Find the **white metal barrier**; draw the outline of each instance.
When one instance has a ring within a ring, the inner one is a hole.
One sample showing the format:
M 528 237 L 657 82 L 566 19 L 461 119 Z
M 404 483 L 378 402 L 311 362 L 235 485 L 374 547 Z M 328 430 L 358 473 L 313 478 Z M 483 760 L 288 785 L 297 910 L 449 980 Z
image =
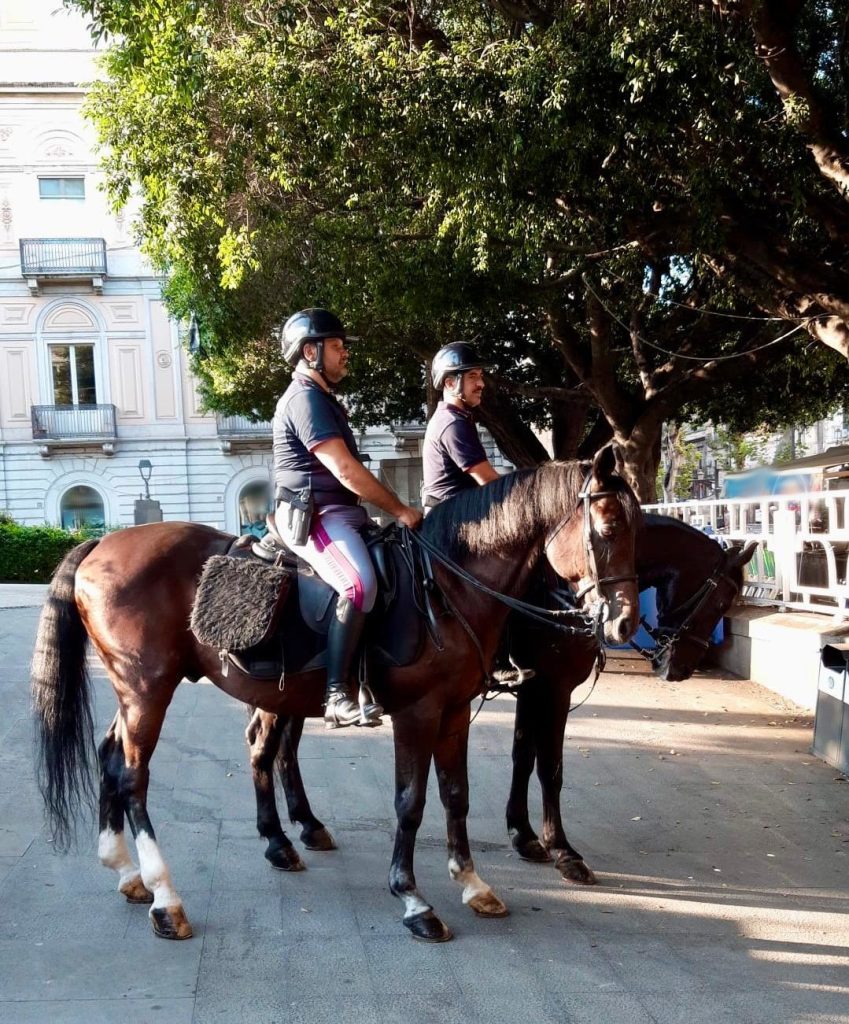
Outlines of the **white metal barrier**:
M 672 516 L 715 535 L 720 542 L 758 541 L 758 550 L 747 568 L 748 574 L 742 597 L 752 603 L 763 603 L 834 614 L 840 620 L 849 616 L 849 582 L 847 578 L 847 555 L 849 551 L 849 490 L 787 495 L 773 495 L 744 499 L 696 500 L 645 505 L 644 511 Z

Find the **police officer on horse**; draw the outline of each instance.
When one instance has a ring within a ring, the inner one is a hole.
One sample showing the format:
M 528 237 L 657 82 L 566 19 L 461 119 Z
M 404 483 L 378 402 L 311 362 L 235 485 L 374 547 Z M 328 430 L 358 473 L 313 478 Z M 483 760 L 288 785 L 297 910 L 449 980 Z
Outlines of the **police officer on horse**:
M 351 683 L 352 669 L 364 628 L 366 616 L 376 602 L 377 585 L 374 569 L 361 531 L 369 520 L 360 500 L 370 502 L 412 529 L 421 523 L 421 512 L 403 503 L 363 466 L 346 413 L 332 391 L 348 373 L 348 337 L 340 319 L 326 309 L 312 308 L 294 313 L 283 326 L 281 341 L 284 358 L 294 369 L 292 382 L 277 404 L 273 425 L 273 447 L 277 505 L 276 524 L 292 550 L 338 593 L 336 609 L 328 635 L 325 723 L 328 728 L 381 725 L 382 707 L 373 701 L 357 701 Z
M 461 492 L 497 479 L 499 475 L 487 457 L 473 420 L 473 410 L 480 405 L 485 384 L 484 373 L 487 366 L 472 346 L 465 342 L 453 342 L 441 348 L 433 358 L 431 372 L 433 387 L 444 395 L 427 426 L 423 448 L 423 503 L 426 510 Z M 509 638 L 505 638 L 499 650 L 493 676 L 497 681 L 509 687 L 525 681 L 536 675 L 532 669 L 520 669 L 508 659 Z

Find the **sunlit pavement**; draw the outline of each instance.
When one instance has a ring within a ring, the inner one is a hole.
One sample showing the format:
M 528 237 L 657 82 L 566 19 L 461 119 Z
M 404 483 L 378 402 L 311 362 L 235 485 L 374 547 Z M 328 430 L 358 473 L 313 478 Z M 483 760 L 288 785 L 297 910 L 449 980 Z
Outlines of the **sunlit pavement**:
M 448 878 L 441 807 L 433 785 L 418 843 L 416 867 L 420 888 L 456 934 L 453 943 L 426 947 L 410 940 L 386 884 L 394 822 L 391 730 L 325 732 L 319 722 L 309 725 L 302 746 L 303 774 L 314 809 L 335 835 L 340 849 L 330 854 L 300 850 L 309 870 L 293 876 L 272 871 L 255 832 L 252 790 L 242 735 L 247 718 L 242 707 L 212 686 L 185 684 L 177 691 L 152 768 L 149 812 L 196 935 L 182 944 L 155 939 L 144 907 L 128 905 L 116 891 L 117 877 L 97 863 L 95 826 L 83 826 L 77 851 L 57 857 L 45 837 L 33 775 L 27 674 L 38 610 L 0 591 L 0 922 L 0 1023 L 5 1024 L 189 1024 L 276 1024 L 280 1022 L 455 1022 L 561 1024 L 569 1022 L 711 1022 L 849 1022 L 849 782 L 810 754 L 811 718 L 751 683 L 709 676 L 669 685 L 642 676 L 606 674 L 570 723 L 565 756 L 564 815 L 567 835 L 599 877 L 599 886 L 581 889 L 563 884 L 552 865 L 524 864 L 511 850 L 503 824 L 509 778 L 513 705 L 508 697 L 486 705 L 472 728 L 470 829 L 478 872 L 511 907 L 510 918 L 481 920 L 461 905 L 460 889 Z M 99 732 L 115 712 L 112 691 L 100 674 L 95 683 Z M 533 817 L 539 822 L 539 797 L 532 783 Z

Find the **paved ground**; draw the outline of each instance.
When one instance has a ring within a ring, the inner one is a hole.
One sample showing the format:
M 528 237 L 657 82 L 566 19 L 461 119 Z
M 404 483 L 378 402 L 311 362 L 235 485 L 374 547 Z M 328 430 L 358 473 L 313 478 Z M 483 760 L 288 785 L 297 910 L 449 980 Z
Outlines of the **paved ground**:
M 551 867 L 524 864 L 512 854 L 502 824 L 510 761 L 512 706 L 506 698 L 489 705 L 473 726 L 471 833 L 479 871 L 510 904 L 511 918 L 480 921 L 461 906 L 459 889 L 447 878 L 440 807 L 434 792 L 429 802 L 416 861 L 420 885 L 455 932 L 455 942 L 430 948 L 409 940 L 386 884 L 393 818 L 390 732 L 326 734 L 311 726 L 303 744 L 304 773 L 314 807 L 338 838 L 337 853 L 303 853 L 309 870 L 293 876 L 269 869 L 254 831 L 251 791 L 242 744 L 243 710 L 212 686 L 184 684 L 178 692 L 153 764 L 151 815 L 196 932 L 191 942 L 169 943 L 152 936 L 144 907 L 127 905 L 115 891 L 115 877 L 96 862 L 94 829 L 85 830 L 75 855 L 56 857 L 44 837 L 31 764 L 26 671 L 37 614 L 19 592 L 0 618 L 0 1024 L 323 1024 L 327 1022 L 536 1024 L 849 1022 L 849 783 L 808 753 L 812 721 L 754 684 L 703 676 L 684 684 L 659 684 L 642 676 L 606 675 L 570 725 L 566 756 L 566 832 L 601 878 L 595 889 L 565 887 Z M 101 679 L 96 685 L 100 723 L 112 716 L 113 694 Z

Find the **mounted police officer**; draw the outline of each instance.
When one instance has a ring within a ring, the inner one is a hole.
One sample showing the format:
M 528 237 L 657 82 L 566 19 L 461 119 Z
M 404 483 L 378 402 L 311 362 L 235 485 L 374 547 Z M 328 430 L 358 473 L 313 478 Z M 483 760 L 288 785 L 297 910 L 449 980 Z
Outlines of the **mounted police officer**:
M 431 372 L 433 386 L 443 397 L 427 426 L 423 446 L 423 503 L 426 510 L 461 492 L 497 479 L 499 475 L 487 457 L 473 420 L 473 410 L 480 405 L 485 384 L 484 373 L 487 366 L 472 346 L 465 342 L 453 342 L 441 348 L 433 358 Z M 520 669 L 510 662 L 508 653 L 509 639 L 505 639 L 499 652 L 493 678 L 509 686 L 523 682 L 536 674 L 532 669 Z
M 277 504 L 276 524 L 293 551 L 311 565 L 318 575 L 338 592 L 336 611 L 328 632 L 325 724 L 329 729 L 353 725 L 380 726 L 382 708 L 371 700 L 362 704 L 352 696 L 350 680 L 367 614 L 375 603 L 377 584 L 371 559 L 361 532 L 369 519 L 360 499 L 371 502 L 412 529 L 420 525 L 421 513 L 403 503 L 363 466 L 345 411 L 332 392 L 348 372 L 347 336 L 341 320 L 326 309 L 312 308 L 294 313 L 283 326 L 281 342 L 284 357 L 294 370 L 291 384 L 278 403 L 273 422 L 273 445 Z

